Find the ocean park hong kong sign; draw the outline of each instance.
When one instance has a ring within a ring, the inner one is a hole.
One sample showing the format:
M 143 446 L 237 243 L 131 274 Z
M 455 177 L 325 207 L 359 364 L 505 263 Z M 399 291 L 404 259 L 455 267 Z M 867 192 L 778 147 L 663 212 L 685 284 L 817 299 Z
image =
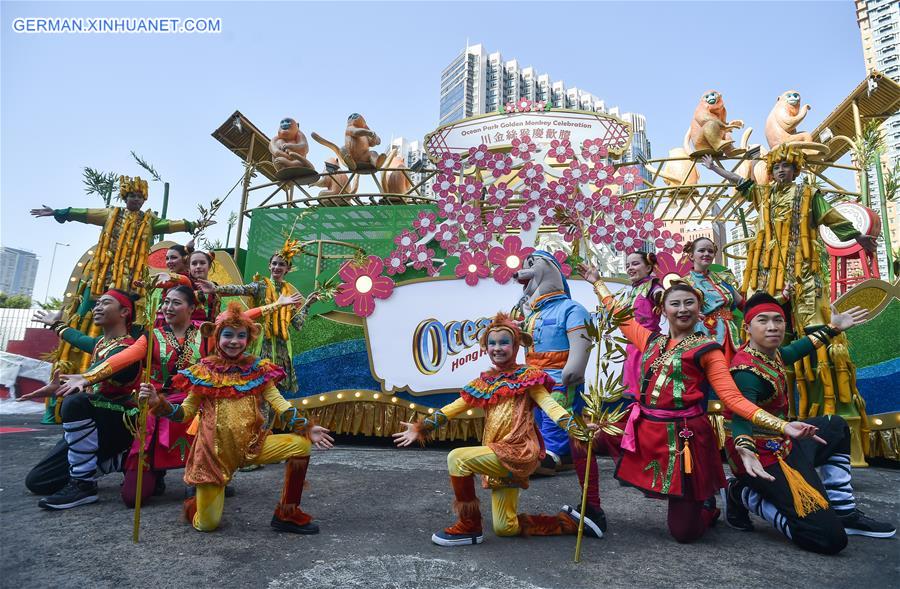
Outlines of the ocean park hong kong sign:
M 457 391 L 492 365 L 488 357 L 480 348 L 479 337 L 498 311 L 509 312 L 521 296 L 521 286 L 513 282 L 504 284 L 484 280 L 474 287 L 466 285 L 463 280 L 438 279 L 409 283 L 395 287 L 391 297 L 380 302 L 365 324 L 367 346 L 372 374 L 381 384 L 385 393 L 403 390 L 422 395 Z M 574 299 L 593 312 L 598 304 L 591 285 L 581 280 L 569 282 Z M 614 293 L 623 288 L 622 284 L 608 283 Z M 520 349 L 518 362 L 525 363 L 524 351 Z M 595 359 L 593 355 L 587 366 L 595 366 Z

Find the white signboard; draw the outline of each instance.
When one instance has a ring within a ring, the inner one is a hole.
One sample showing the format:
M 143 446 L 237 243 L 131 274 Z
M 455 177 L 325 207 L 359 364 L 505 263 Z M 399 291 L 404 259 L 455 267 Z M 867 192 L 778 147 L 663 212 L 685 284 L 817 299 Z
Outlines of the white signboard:
M 485 144 L 490 148 L 509 147 L 514 139 L 527 135 L 535 144 L 545 144 L 555 140 L 569 140 L 574 150 L 579 151 L 584 140 L 600 138 L 609 151 L 619 157 L 628 147 L 631 140 L 631 125 L 611 115 L 581 111 L 550 111 L 484 115 L 445 125 L 426 136 L 425 143 L 428 154 L 434 161 L 443 153 L 467 153 L 470 148 Z
M 402 285 L 395 288 L 390 298 L 378 301 L 374 313 L 366 320 L 366 339 L 373 376 L 380 381 L 385 392 L 404 390 L 417 395 L 457 391 L 492 365 L 489 359 L 480 349 L 478 339 L 482 331 L 498 311 L 509 312 L 521 296 L 522 286 L 513 282 L 501 285 L 490 279 L 483 280 L 473 288 L 460 279 L 441 279 Z M 591 285 L 581 280 L 569 281 L 573 297 L 590 311 L 597 309 L 598 301 Z M 587 378 L 593 378 L 594 356 L 588 361 Z M 607 282 L 614 294 L 625 285 Z M 520 351 L 519 362 L 524 363 L 524 354 Z

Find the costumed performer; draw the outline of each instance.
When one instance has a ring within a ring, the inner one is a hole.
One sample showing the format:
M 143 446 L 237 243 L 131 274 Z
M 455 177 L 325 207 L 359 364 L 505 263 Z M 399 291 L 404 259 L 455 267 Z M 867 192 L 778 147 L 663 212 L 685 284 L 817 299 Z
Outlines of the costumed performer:
M 98 498 L 98 479 L 104 475 L 121 471 L 127 452 L 133 441 L 133 434 L 124 421 L 138 413 L 132 396 L 140 378 L 139 364 L 132 364 L 114 373 L 106 380 L 95 385 L 91 389 L 64 396 L 61 403 L 63 438 L 26 476 L 25 486 L 35 494 L 48 495 L 37 503 L 42 508 L 60 510 L 96 502 Z M 61 319 L 61 312 L 50 314 L 39 311 L 35 318 L 55 331 L 60 338 L 81 350 L 91 353 L 91 368 L 134 343 L 133 323 L 138 295 L 111 288 L 96 300 L 92 313 L 94 324 L 102 330 L 102 336 L 90 337 L 66 325 Z M 16 400 L 38 398 L 57 393 L 62 385 L 57 373 L 48 385 Z
M 766 155 L 767 171 L 774 181 L 763 186 L 718 166 L 711 158 L 703 158 L 704 165 L 736 186 L 758 213 L 755 239 L 749 245 L 742 289 L 746 297 L 761 291 L 777 297 L 789 284 L 792 288 L 785 305 L 789 342 L 830 322 L 830 304 L 820 265 L 820 244 L 817 235 L 819 226 L 827 226 L 842 240 L 855 240 L 867 251 L 874 252 L 877 244 L 874 237 L 862 234 L 842 215 L 827 203 L 821 191 L 811 182 L 794 183 L 806 162 L 806 156 L 800 147 L 784 143 Z M 793 372 L 799 392 L 799 405 L 788 413 L 801 417 L 840 414 L 862 428 L 862 445 L 867 444 L 865 407 L 855 384 L 855 367 L 850 359 L 846 336 L 838 335 L 829 345 L 817 349 L 815 354 L 806 356 L 794 366 Z
M 172 386 L 188 394 L 179 405 L 157 394 L 157 386 L 142 383 L 140 397 L 147 398 L 156 416 L 184 423 L 199 414 L 199 428 L 187 462 L 184 479 L 187 484 L 196 486 L 196 495 L 185 501 L 184 514 L 197 531 L 213 531 L 219 526 L 224 508 L 225 488 L 237 468 L 251 464 L 269 464 L 286 461 L 283 491 L 271 522 L 272 527 L 280 531 L 304 534 L 318 534 L 319 528 L 299 506 L 308 466 L 311 445 L 329 449 L 333 442 L 326 429 L 312 424 L 278 392 L 275 383 L 284 376 L 284 371 L 268 359 L 260 359 L 245 352 L 260 331 L 251 314 L 242 312 L 240 304 L 233 301 L 214 323 L 205 323 L 201 329 L 205 336 L 212 336 L 215 346 L 213 353 L 175 375 Z M 269 403 L 292 433 L 272 434 L 266 427 L 259 409 L 260 399 Z
M 198 304 L 195 308 L 191 318 L 195 321 L 214 321 L 220 310 L 220 299 L 214 290 L 208 294 L 199 286 L 198 281 L 203 281 L 216 286 L 216 282 L 208 282 L 208 276 L 215 259 L 215 252 L 208 252 L 200 250 L 193 250 L 187 257 L 187 273 L 173 272 L 167 274 L 158 274 L 155 278 L 156 289 L 153 293 L 162 293 L 163 298 L 167 290 L 179 284 L 189 287 L 194 291 Z M 165 322 L 161 309 L 157 314 L 156 327 L 162 326 Z
M 687 283 L 677 282 L 665 290 L 662 298 L 663 312 L 669 324 L 669 334 L 653 333 L 632 320 L 619 327 L 625 336 L 642 351 L 642 389 L 638 400 L 632 404 L 621 445 L 621 454 L 616 467 L 616 478 L 643 491 L 648 496 L 668 499 L 667 523 L 670 533 L 678 542 L 686 543 L 696 541 L 718 518 L 719 510 L 704 503 L 726 485 L 717 439 L 706 415 L 706 396 L 711 385 L 725 406 L 761 428 L 798 439 L 815 436 L 816 426 L 798 422 L 787 422 L 765 411 L 744 398 L 737 389 L 729 372 L 720 345 L 696 329 L 703 296 Z M 592 281 L 600 301 L 610 310 L 617 309 L 617 303 L 595 268 L 583 265 L 578 269 L 586 279 Z
M 879 538 L 892 537 L 896 532 L 894 525 L 865 516 L 858 508 L 851 483 L 850 434 L 848 425 L 839 415 L 814 417 L 804 420 L 818 429 L 819 444 L 812 440 L 795 440 L 758 429 L 740 416 L 732 416 L 732 434 L 726 442 L 729 461 L 736 478 L 730 478 L 725 492 L 726 520 L 730 526 L 747 531 L 753 530 L 750 511 L 763 518 L 800 548 L 823 554 L 836 554 L 847 546 L 847 535 L 860 535 Z M 807 336 L 781 347 L 786 327 L 784 311 L 776 299 L 767 293 L 756 293 L 747 301 L 744 312 L 749 341 L 740 349 L 731 362 L 731 372 L 738 387 L 745 398 L 781 418 L 787 415 L 788 382 L 785 367 L 825 346 L 838 334 L 865 321 L 868 311 L 856 307 L 840 314 L 832 308 L 830 325 L 807 331 Z
M 663 289 L 658 278 L 654 276 L 653 272 L 657 262 L 655 254 L 639 251 L 626 255 L 625 266 L 626 272 L 632 284 L 622 299 L 622 305 L 633 308 L 635 321 L 650 331 L 659 332 L 661 315 L 660 302 Z M 633 399 L 639 397 L 641 381 L 641 353 L 632 343 L 626 345 L 626 357 L 622 370 L 622 383 L 625 388 L 625 395 Z
M 455 524 L 433 534 L 432 541 L 441 546 L 477 545 L 483 541 L 482 520 L 479 502 L 475 490 L 474 475 L 483 474 L 483 487 L 492 489 L 492 515 L 494 531 L 497 536 L 577 534 L 578 521 L 564 511 L 554 515 L 517 514 L 519 489 L 527 489 L 529 476 L 537 467 L 544 452 L 541 436 L 536 422 L 534 409 L 539 406 L 566 431 L 578 427 L 572 415 L 554 400 L 548 391 L 554 382 L 546 372 L 537 368 L 517 364 L 516 357 L 519 347 L 532 344 L 530 336 L 504 313 L 498 313 L 480 336 L 481 349 L 488 353 L 493 366 L 463 388 L 458 399 L 415 423 L 401 422 L 407 429 L 393 434 L 397 446 L 404 447 L 418 441 L 423 444 L 430 432 L 471 408 L 481 408 L 485 413 L 482 446 L 455 448 L 447 456 L 450 481 L 455 497 L 453 505 L 459 519 Z

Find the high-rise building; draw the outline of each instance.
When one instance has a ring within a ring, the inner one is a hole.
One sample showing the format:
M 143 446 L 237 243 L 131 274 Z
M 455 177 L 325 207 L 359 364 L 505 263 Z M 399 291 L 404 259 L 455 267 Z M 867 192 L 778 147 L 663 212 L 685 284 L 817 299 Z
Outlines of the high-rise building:
M 35 281 L 38 265 L 38 259 L 34 253 L 4 246 L 0 248 L 0 291 L 8 295 L 24 295 L 29 297 L 33 295 Z
M 878 71 L 896 82 L 900 83 L 900 4 L 895 0 L 855 0 L 858 25 L 860 29 L 866 72 Z M 881 164 L 886 172 L 900 164 L 900 112 L 886 119 L 882 127 L 885 143 Z M 887 223 L 893 248 L 900 246 L 900 211 L 894 202 L 888 202 L 888 218 L 881 221 Z M 869 183 L 873 209 L 880 214 L 880 197 L 877 180 L 873 169 Z M 886 259 L 884 248 L 880 246 L 878 254 L 879 267 L 882 276 L 887 276 Z

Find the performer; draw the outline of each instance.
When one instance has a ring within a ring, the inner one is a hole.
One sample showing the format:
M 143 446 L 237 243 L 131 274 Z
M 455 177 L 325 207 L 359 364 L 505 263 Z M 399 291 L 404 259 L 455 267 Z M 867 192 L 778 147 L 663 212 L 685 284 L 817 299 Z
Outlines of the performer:
M 733 311 L 740 307 L 743 301 L 736 278 L 730 270 L 710 271 L 709 267 L 713 262 L 718 249 L 713 241 L 705 237 L 701 237 L 686 244 L 685 249 L 694 266 L 685 280 L 703 294 L 702 320 L 697 329 L 713 339 L 721 346 L 726 360 L 730 361 L 741 342 L 740 330 L 734 320 Z
M 197 303 L 192 289 L 179 284 L 168 291 L 163 301 L 163 311 L 167 325 L 152 330 L 151 381 L 160 388 L 170 401 L 181 402 L 187 394 L 172 387 L 172 377 L 180 370 L 204 358 L 215 346 L 201 336 L 198 322 L 190 320 Z M 150 469 L 144 473 L 141 492 L 143 503 L 152 495 L 163 494 L 165 470 L 184 467 L 191 436 L 188 432 L 188 425 L 160 421 L 149 415 L 147 422 L 145 454 Z M 104 380 L 124 367 L 145 360 L 147 355 L 147 336 L 143 336 L 132 345 L 81 375 L 63 375 L 66 382 L 60 390 L 64 393 L 80 389 Z M 125 464 L 125 480 L 121 490 L 122 499 L 129 507 L 133 507 L 136 495 L 139 444 L 135 440 Z M 248 311 L 253 316 L 274 311 L 281 306 L 297 303 L 296 299 L 285 297 L 273 305 Z
M 160 274 L 156 276 L 156 288 L 153 293 L 162 293 L 163 298 L 167 290 L 177 285 L 183 285 L 193 289 L 198 304 L 190 318 L 195 321 L 213 321 L 220 311 L 220 299 L 214 291 L 208 294 L 199 286 L 198 281 L 207 282 L 209 272 L 215 258 L 214 252 L 207 252 L 199 250 L 193 250 L 188 256 L 187 274 L 172 272 L 168 274 Z M 160 328 L 165 322 L 160 306 L 155 326 Z M 214 282 L 208 283 L 217 286 Z
M 734 528 L 749 531 L 754 528 L 749 516 L 750 511 L 763 518 L 802 549 L 825 554 L 836 554 L 846 547 L 848 534 L 883 538 L 892 537 L 897 531 L 892 524 L 877 521 L 858 511 L 851 484 L 850 449 L 850 431 L 845 421 L 839 416 L 823 416 L 803 420 L 819 429 L 817 439 L 796 441 L 759 430 L 740 416 L 733 416 L 732 433 L 726 443 L 729 461 L 736 478 L 729 479 L 726 493 L 726 521 Z M 785 367 L 825 346 L 838 334 L 864 321 L 868 312 L 857 307 L 840 314 L 832 308 L 830 324 L 817 329 L 788 345 L 781 347 L 786 327 L 784 311 L 775 298 L 765 293 L 756 293 L 746 302 L 744 319 L 750 339 L 731 360 L 731 371 L 736 384 L 745 398 L 781 418 L 786 417 L 788 391 Z
M 274 253 L 269 260 L 270 278 L 255 277 L 254 282 L 242 285 L 216 285 L 206 280 L 196 280 L 198 285 L 209 297 L 215 294 L 227 296 L 251 296 L 255 307 L 273 303 L 280 296 L 300 296 L 301 310 L 295 314 L 291 308 L 285 308 L 264 318 L 262 336 L 252 352 L 264 358 L 269 358 L 285 371 L 286 377 L 277 384 L 278 390 L 284 395 L 295 395 L 299 387 L 293 364 L 292 347 L 289 326 L 300 332 L 306 319 L 310 302 L 305 299 L 294 286 L 285 280 L 285 275 L 291 270 L 293 257 L 299 250 L 299 242 L 288 239 L 280 250 Z
M 668 525 L 670 533 L 678 542 L 687 543 L 697 540 L 720 514 L 717 508 L 704 508 L 704 502 L 726 485 L 715 434 L 706 415 L 706 391 L 711 384 L 723 403 L 735 413 L 746 418 L 759 427 L 798 439 L 815 436 L 816 426 L 797 422 L 789 423 L 770 414 L 742 397 L 730 375 L 719 344 L 696 330 L 702 295 L 687 283 L 676 282 L 662 294 L 663 311 L 669 324 L 669 333 L 665 336 L 650 331 L 633 321 L 625 322 L 620 331 L 642 351 L 642 390 L 630 413 L 621 445 L 622 452 L 616 467 L 616 478 L 643 491 L 646 495 L 668 498 Z M 617 304 L 596 269 L 582 264 L 578 269 L 586 280 L 594 282 L 595 291 L 606 308 L 615 309 Z
M 528 488 L 528 478 L 537 467 L 544 452 L 540 432 L 536 424 L 534 408 L 539 406 L 566 432 L 577 427 L 571 414 L 556 402 L 548 391 L 554 383 L 547 373 L 537 368 L 517 364 L 516 359 L 519 347 L 532 345 L 531 337 L 504 313 L 498 313 L 480 336 L 481 349 L 488 353 L 493 366 L 463 388 L 458 399 L 415 423 L 400 422 L 406 430 L 392 434 L 398 447 L 405 447 L 418 440 L 423 445 L 429 433 L 470 408 L 482 408 L 485 413 L 485 427 L 481 446 L 453 449 L 448 456 L 448 468 L 455 499 L 453 504 L 459 519 L 455 524 L 433 534 L 432 541 L 441 546 L 477 545 L 483 541 L 482 519 L 474 481 L 474 474 L 483 474 L 483 487 L 492 489 L 492 515 L 494 531 L 498 536 L 577 534 L 578 521 L 564 511 L 554 515 L 537 515 L 517 514 L 519 489 Z
M 54 449 L 28 473 L 25 483 L 27 488 L 35 494 L 47 495 L 37 505 L 46 509 L 67 509 L 98 501 L 98 479 L 103 475 L 120 471 L 127 451 L 134 439 L 124 420 L 137 412 L 132 396 L 138 382 L 139 364 L 132 364 L 111 375 L 109 379 L 94 386 L 92 390 L 68 395 L 63 398 L 61 408 L 64 436 Z M 134 343 L 131 331 L 137 295 L 112 288 L 98 298 L 92 312 L 94 324 L 102 330 L 102 337 L 89 337 L 61 322 L 61 312 L 51 315 L 38 311 L 36 318 L 55 331 L 59 337 L 81 350 L 91 353 L 91 367 L 95 366 Z M 57 393 L 61 386 L 57 373 L 48 385 L 16 400 L 39 398 Z
M 189 272 L 189 259 L 190 255 L 193 250 L 192 244 L 193 240 L 186 246 L 175 244 L 171 245 L 166 252 L 165 261 L 167 269 L 171 274 L 187 275 Z
M 299 506 L 309 461 L 311 444 L 323 449 L 332 447 L 333 441 L 327 429 L 313 425 L 281 396 L 274 383 L 285 376 L 283 370 L 272 362 L 244 353 L 261 328 L 253 322 L 253 315 L 242 312 L 239 302 L 232 302 L 213 324 L 205 323 L 201 329 L 208 335 L 211 330 L 215 346 L 212 354 L 174 376 L 172 386 L 188 394 L 179 405 L 158 394 L 156 385 L 142 383 L 140 397 L 147 398 L 156 416 L 184 423 L 199 414 L 199 426 L 197 436 L 189 454 L 184 477 L 185 482 L 197 487 L 196 496 L 185 500 L 184 514 L 197 531 L 213 531 L 220 525 L 224 505 L 225 487 L 238 467 L 249 464 L 271 464 L 287 460 L 281 500 L 270 523 L 276 530 L 302 534 L 316 534 L 320 529 Z M 261 398 L 270 404 L 293 433 L 273 435 L 264 427 L 258 404 Z
M 876 238 L 860 234 L 849 221 L 828 204 L 819 190 L 808 181 L 798 185 L 793 182 L 806 163 L 803 150 L 783 143 L 766 156 L 767 171 L 774 181 L 766 185 L 758 185 L 720 167 L 708 156 L 703 159 L 704 165 L 736 186 L 759 213 L 755 240 L 749 245 L 748 260 L 741 289 L 747 297 L 756 292 L 765 292 L 776 297 L 787 286 L 794 286 L 785 304 L 789 341 L 797 338 L 830 322 L 828 294 L 823 283 L 816 237 L 818 228 L 825 224 L 842 240 L 855 239 L 866 251 L 875 252 Z M 801 417 L 838 414 L 865 423 L 864 403 L 855 386 L 855 368 L 850 359 L 845 335 L 838 335 L 830 346 L 817 349 L 814 355 L 806 356 L 794 368 L 799 394 L 799 407 L 790 413 Z M 862 438 L 867 441 L 864 431 Z
M 631 286 L 621 303 L 634 309 L 634 318 L 641 325 L 651 331 L 656 332 L 660 331 L 660 301 L 663 290 L 658 278 L 652 275 L 657 262 L 655 254 L 640 251 L 629 254 L 626 258 L 626 272 L 631 282 Z M 641 379 L 640 352 L 634 345 L 629 343 L 626 347 L 626 358 L 622 370 L 622 382 L 626 389 L 625 396 L 634 399 L 639 395 Z

